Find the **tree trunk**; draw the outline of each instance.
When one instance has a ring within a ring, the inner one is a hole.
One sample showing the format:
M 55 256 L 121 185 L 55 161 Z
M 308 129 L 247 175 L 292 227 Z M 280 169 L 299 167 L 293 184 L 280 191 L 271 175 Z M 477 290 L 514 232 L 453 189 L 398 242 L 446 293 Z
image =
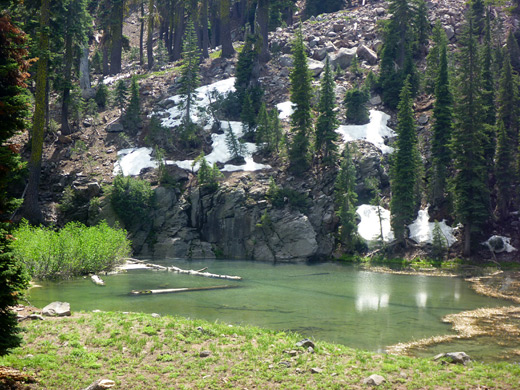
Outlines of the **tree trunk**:
M 256 23 L 260 30 L 258 32 L 262 38 L 262 43 L 261 50 L 258 57 L 261 64 L 265 64 L 270 60 L 270 56 L 268 44 L 268 34 L 269 12 L 269 0 L 258 0 L 256 12 Z
M 222 57 L 227 58 L 232 57 L 235 53 L 232 43 L 230 21 L 230 0 L 221 0 L 220 5 L 220 26 L 221 30 L 222 52 Z
M 472 224 L 468 223 L 464 225 L 464 236 L 463 251 L 463 255 L 467 257 L 469 257 L 471 253 L 471 225 Z
M 112 35 L 111 56 L 110 61 L 110 74 L 114 75 L 121 72 L 122 46 L 123 32 L 122 34 L 123 24 L 123 13 L 124 9 L 123 4 L 123 0 L 119 0 L 115 2 L 112 12 L 112 23 L 111 27 Z
M 202 0 L 201 9 L 201 14 L 202 36 L 202 58 L 209 58 L 209 52 L 208 50 L 209 46 L 209 42 L 208 19 L 208 0 Z
M 172 56 L 174 61 L 181 59 L 182 47 L 182 42 L 184 26 L 184 3 L 181 1 L 176 4 L 176 11 L 174 17 L 174 36 L 173 49 Z
M 153 67 L 154 62 L 153 51 L 153 44 L 154 22 L 153 18 L 154 16 L 154 0 L 149 0 L 148 7 L 148 27 L 147 48 L 148 70 L 151 71 Z
M 144 66 L 144 27 L 145 23 L 144 8 L 144 0 L 141 0 L 140 8 L 141 12 L 140 34 L 139 58 L 140 66 Z
M 24 215 L 32 224 L 39 224 L 43 222 L 43 218 L 38 201 L 40 175 L 41 169 L 44 136 L 45 114 L 45 100 L 47 80 L 48 53 L 49 47 L 49 34 L 48 30 L 50 11 L 50 0 L 42 0 L 40 11 L 40 34 L 38 47 L 41 54 L 38 63 L 36 78 L 35 109 L 33 119 L 31 153 L 29 163 L 30 167 L 28 187 L 24 201 Z
M 82 91 L 87 91 L 91 89 L 90 75 L 89 64 L 89 59 L 88 57 L 89 53 L 89 49 L 87 44 L 81 47 L 81 51 L 80 64 L 79 68 L 80 70 L 80 88 Z
M 110 38 L 109 33 L 105 31 L 103 34 L 102 41 L 101 46 L 102 44 L 102 70 L 103 76 L 107 76 L 110 74 L 109 61 L 109 44 Z
M 64 58 L 65 62 L 64 71 L 64 86 L 62 99 L 61 122 L 61 131 L 62 135 L 68 135 L 72 133 L 68 120 L 69 118 L 70 90 L 71 86 L 72 68 L 73 53 L 72 52 L 72 35 L 71 26 L 72 20 L 71 7 L 69 4 L 69 9 L 67 12 L 65 44 L 65 51 Z

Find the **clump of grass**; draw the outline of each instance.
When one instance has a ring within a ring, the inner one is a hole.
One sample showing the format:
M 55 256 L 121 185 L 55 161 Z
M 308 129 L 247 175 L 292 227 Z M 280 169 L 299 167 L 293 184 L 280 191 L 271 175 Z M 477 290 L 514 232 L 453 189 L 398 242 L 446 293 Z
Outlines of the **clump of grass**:
M 12 246 L 13 253 L 26 267 L 31 276 L 38 279 L 53 278 L 64 278 L 110 270 L 131 254 L 130 243 L 126 236 L 126 231 L 109 227 L 104 220 L 96 226 L 88 227 L 78 222 L 70 222 L 60 230 L 54 230 L 50 228 L 30 226 L 25 220 L 13 233 L 16 238 Z

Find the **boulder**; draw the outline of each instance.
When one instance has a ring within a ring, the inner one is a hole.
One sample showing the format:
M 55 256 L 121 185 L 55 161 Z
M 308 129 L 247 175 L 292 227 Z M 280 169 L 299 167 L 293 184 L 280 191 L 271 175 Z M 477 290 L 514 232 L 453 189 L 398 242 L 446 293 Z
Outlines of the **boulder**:
M 446 26 L 445 25 L 444 30 L 446 34 L 447 39 L 450 40 L 454 37 L 455 33 L 454 28 L 451 26 Z
M 315 348 L 315 344 L 309 339 L 304 339 L 296 343 L 296 346 L 299 347 L 308 348 L 310 347 Z
M 326 47 L 322 47 L 315 50 L 314 50 L 312 58 L 315 60 L 320 61 L 324 60 L 327 55 L 328 52 Z
M 322 72 L 325 66 L 323 62 L 311 59 L 308 59 L 308 67 L 311 72 L 315 78 L 316 77 L 319 76 Z
M 470 362 L 471 360 L 469 356 L 464 352 L 451 352 L 447 353 L 442 353 L 437 355 L 433 358 L 434 362 L 442 358 L 447 358 L 451 363 L 455 364 L 459 364 L 466 365 L 466 363 Z
M 380 95 L 376 95 L 372 97 L 371 97 L 369 101 L 370 104 L 374 106 L 382 103 L 382 99 L 381 99 Z
M 113 123 L 106 127 L 106 132 L 109 133 L 116 133 L 123 132 L 124 130 L 124 128 L 122 124 L 118 123 Z
M 376 374 L 374 374 L 363 380 L 363 384 L 373 386 L 378 386 L 384 383 L 386 380 L 383 376 Z
M 283 67 L 292 67 L 293 65 L 293 57 L 290 55 L 283 55 L 279 57 L 279 64 Z
M 58 302 L 56 301 L 46 306 L 42 309 L 42 313 L 44 316 L 59 317 L 66 316 L 70 316 L 71 314 L 70 308 L 70 304 L 66 302 Z
M 360 45 L 357 49 L 356 53 L 357 53 L 358 58 L 359 58 L 365 61 L 371 65 L 375 65 L 378 61 L 378 57 L 376 53 L 365 45 Z
M 339 66 L 341 69 L 345 69 L 349 67 L 353 59 L 356 54 L 356 49 L 341 48 L 336 52 L 330 55 L 330 63 L 332 68 L 335 69 Z

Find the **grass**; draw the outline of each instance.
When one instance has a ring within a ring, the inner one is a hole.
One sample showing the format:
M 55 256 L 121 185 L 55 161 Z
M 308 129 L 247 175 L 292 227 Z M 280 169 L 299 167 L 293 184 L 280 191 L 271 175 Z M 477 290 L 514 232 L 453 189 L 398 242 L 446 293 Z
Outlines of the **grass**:
M 387 382 L 378 388 L 421 389 L 427 388 L 458 389 L 484 387 L 496 389 L 511 389 L 517 386 L 520 375 L 520 366 L 503 363 L 488 365 L 473 362 L 467 366 L 444 365 L 430 360 L 371 353 L 324 342 L 316 342 L 315 353 L 296 347 L 295 343 L 303 338 L 299 334 L 272 331 L 251 327 L 243 327 L 168 316 L 155 318 L 148 314 L 99 312 L 74 314 L 71 318 L 51 319 L 26 324 L 25 344 L 10 355 L 0 359 L 0 364 L 23 370 L 37 378 L 38 383 L 30 385 L 31 389 L 81 389 L 100 378 L 115 380 L 117 389 L 222 389 L 231 388 L 292 389 L 325 389 L 366 388 L 362 381 L 372 374 L 381 374 Z M 200 357 L 200 351 L 211 351 L 208 357 Z M 313 375 L 311 368 L 319 368 L 323 371 Z M 291 357 L 286 351 L 296 350 L 297 354 Z

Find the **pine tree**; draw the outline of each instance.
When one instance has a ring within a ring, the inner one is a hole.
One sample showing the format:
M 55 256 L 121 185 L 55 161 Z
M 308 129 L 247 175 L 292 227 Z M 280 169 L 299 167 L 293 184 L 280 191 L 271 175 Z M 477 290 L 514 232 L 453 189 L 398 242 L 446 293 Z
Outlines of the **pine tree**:
M 432 143 L 431 147 L 432 161 L 431 196 L 431 200 L 434 206 L 440 205 L 443 201 L 446 188 L 446 183 L 451 162 L 451 154 L 450 145 L 452 133 L 452 113 L 453 99 L 450 87 L 446 44 L 441 44 L 440 49 L 439 71 L 436 79 L 432 134 Z
M 434 260 L 441 261 L 445 259 L 447 248 L 447 242 L 446 238 L 442 232 L 440 225 L 437 221 L 435 221 L 434 228 L 432 234 L 432 257 Z
M 476 34 L 473 15 L 468 11 L 462 36 L 457 79 L 457 96 L 455 108 L 455 122 L 452 145 L 454 157 L 455 174 L 452 181 L 456 217 L 464 226 L 464 245 L 463 252 L 465 256 L 469 256 L 471 252 L 472 233 L 480 230 L 481 225 L 487 220 L 489 211 L 489 197 L 483 147 L 484 141 L 481 98 L 480 72 L 477 51 Z
M 262 103 L 257 117 L 256 140 L 257 144 L 260 145 L 261 150 L 267 153 L 271 153 L 273 151 L 273 147 L 270 142 L 271 140 L 271 124 L 269 115 L 266 108 L 265 103 Z
M 227 148 L 231 155 L 232 160 L 236 159 L 240 157 L 244 157 L 245 149 L 244 144 L 238 140 L 231 127 L 231 125 L 228 125 L 228 129 L 225 132 L 225 140 Z
M 9 248 L 12 238 L 9 234 L 10 226 L 9 220 L 14 209 L 19 203 L 12 198 L 9 189 L 10 182 L 20 173 L 22 165 L 16 150 L 8 141 L 16 133 L 26 128 L 26 118 L 29 114 L 29 97 L 27 93 L 25 81 L 28 76 L 29 63 L 25 59 L 27 52 L 25 48 L 28 43 L 28 39 L 24 33 L 13 24 L 9 16 L 0 14 L 0 86 L 0 145 L 0 289 L 0 356 L 5 355 L 20 345 L 22 339 L 18 334 L 20 330 L 15 313 L 10 309 L 18 303 L 19 293 L 28 287 L 28 280 L 22 265 L 15 260 Z
M 398 110 L 398 117 L 396 149 L 391 164 L 391 185 L 392 197 L 390 206 L 391 210 L 391 224 L 395 237 L 398 242 L 402 242 L 406 237 L 406 226 L 412 222 L 414 218 L 416 210 L 416 202 L 417 196 L 416 192 L 419 166 L 419 153 L 417 147 L 417 137 L 413 115 L 412 100 L 409 81 L 406 79 L 401 92 Z
M 337 210 L 337 214 L 340 220 L 340 228 L 339 232 L 340 240 L 347 252 L 352 253 L 356 248 L 359 242 L 359 237 L 357 233 L 356 212 L 357 193 L 355 192 L 356 178 L 356 170 L 353 163 L 349 145 L 345 146 L 344 156 L 335 183 L 335 195 Z
M 346 113 L 347 121 L 357 125 L 361 125 L 365 124 L 369 122 L 369 111 L 367 105 L 370 96 L 368 90 L 365 88 L 357 88 L 357 87 L 347 91 L 345 97 L 344 102 L 346 109 Z
M 291 126 L 294 137 L 289 148 L 289 159 L 292 171 L 296 174 L 300 174 L 307 170 L 309 166 L 309 139 L 312 122 L 311 106 L 312 92 L 312 78 L 308 66 L 301 28 L 297 30 L 295 40 L 293 44 L 293 61 L 294 65 L 289 76 L 291 84 L 290 88 L 291 100 L 294 106 L 294 110 L 291 116 Z
M 184 131 L 191 133 L 192 122 L 191 115 L 191 107 L 194 102 L 195 96 L 195 90 L 200 84 L 199 66 L 200 58 L 200 52 L 197 43 L 197 37 L 194 28 L 193 20 L 189 18 L 186 28 L 182 56 L 182 64 L 180 78 L 180 91 L 182 98 L 182 106 L 185 111 L 183 118 Z
M 104 109 L 107 107 L 109 100 L 109 91 L 107 85 L 102 82 L 101 82 L 98 87 L 97 92 L 96 90 L 95 100 L 98 105 L 99 108 Z
M 515 182 L 513 173 L 514 171 L 513 148 L 503 122 L 499 119 L 495 172 L 497 195 L 497 205 L 496 209 L 499 220 L 503 221 L 508 217 L 511 203 L 513 196 L 512 184 Z
M 241 116 L 242 125 L 244 130 L 244 136 L 248 141 L 255 142 L 256 115 L 250 93 L 247 90 L 245 97 L 243 101 Z
M 438 75 L 439 74 L 440 58 L 440 54 L 442 46 L 447 46 L 447 38 L 441 22 L 438 19 L 435 24 L 433 29 L 431 38 L 434 44 L 428 54 L 426 58 L 426 68 L 424 76 L 424 89 L 426 93 L 434 93 Z
M 123 118 L 123 122 L 125 129 L 129 130 L 131 133 L 135 133 L 138 129 L 139 125 L 141 121 L 140 114 L 140 110 L 139 87 L 136 75 L 133 75 L 132 79 L 130 91 L 130 98 L 128 106 Z
M 516 71 L 520 71 L 520 48 L 517 40 L 513 32 L 509 30 L 509 33 L 507 37 L 507 45 L 508 51 L 510 58 L 511 65 Z
M 327 57 L 324 71 L 324 75 L 321 81 L 320 99 L 318 109 L 318 117 L 316 125 L 316 141 L 315 148 L 317 153 L 321 152 L 324 165 L 333 165 L 337 156 L 337 146 L 335 143 L 338 137 L 336 130 L 339 124 L 336 117 L 335 106 L 335 86 L 328 57 Z
M 119 79 L 117 83 L 114 91 L 115 93 L 114 98 L 114 102 L 119 109 L 120 109 L 122 115 L 125 108 L 127 100 L 128 92 L 128 90 L 125 83 L 123 79 Z
M 220 21 L 221 29 L 222 57 L 224 58 L 228 58 L 232 57 L 235 53 L 232 43 L 231 34 L 231 23 L 230 16 L 231 0 L 220 0 Z
M 495 153 L 496 141 L 496 133 L 495 124 L 496 120 L 495 97 L 495 83 L 492 70 L 492 47 L 491 36 L 490 15 L 487 11 L 485 20 L 484 35 L 481 58 L 481 72 L 482 88 L 481 95 L 483 112 L 482 117 L 484 125 L 484 156 L 489 176 L 493 171 L 493 161 Z
M 431 30 L 430 23 L 428 19 L 428 11 L 425 0 L 416 0 L 416 7 L 415 18 L 414 23 L 416 32 L 415 35 L 415 52 L 419 54 L 425 53 L 428 42 L 428 38 Z

